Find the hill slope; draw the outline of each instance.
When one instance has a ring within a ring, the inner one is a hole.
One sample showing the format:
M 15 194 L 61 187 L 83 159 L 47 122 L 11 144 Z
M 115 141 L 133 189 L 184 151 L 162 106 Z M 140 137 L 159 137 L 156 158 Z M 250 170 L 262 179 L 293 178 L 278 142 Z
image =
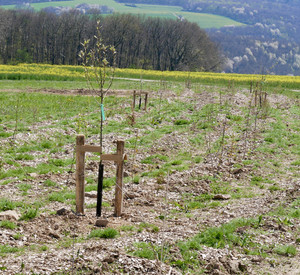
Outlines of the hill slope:
M 207 1 L 203 0 L 192 0 L 188 1 L 174 0 L 164 0 L 160 1 L 152 0 L 131 0 L 132 3 L 153 3 L 180 5 L 184 10 L 201 13 L 209 13 L 224 16 L 245 24 L 247 26 L 237 27 L 231 26 L 216 30 L 208 30 L 214 41 L 218 42 L 227 60 L 224 69 L 227 72 L 248 73 L 289 74 L 300 75 L 300 53 L 299 49 L 300 35 L 300 8 L 299 1 L 293 0 L 288 1 L 282 0 L 243 1 L 239 0 L 230 1 L 218 0 Z M 120 2 L 125 2 L 125 0 L 117 0 Z
M 120 0 L 116 1 L 112 0 L 102 0 L 100 5 L 106 5 L 118 12 L 124 13 L 145 14 L 155 16 L 186 19 L 193 22 L 197 22 L 202 28 L 206 28 L 211 38 L 218 43 L 220 48 L 224 52 L 225 63 L 224 72 L 271 74 L 285 74 L 300 75 L 300 50 L 299 46 L 300 40 L 300 6 L 298 1 L 294 0 L 280 0 L 272 1 L 270 0 L 254 1 L 247 0 L 243 1 L 239 0 L 234 0 L 229 2 L 224 0 L 214 0 L 210 1 L 200 0 L 191 0 L 187 1 L 179 0 Z M 78 0 L 70 1 L 33 1 L 27 1 L 36 9 L 41 9 L 50 6 L 70 6 L 74 7 L 82 2 Z M 15 3 L 22 2 L 18 0 L 13 1 L 0 0 L 0 4 Z M 99 1 L 93 0 L 85 0 L 86 3 L 95 4 L 99 4 Z
M 23 83 L 25 92 L 18 90 L 0 91 L 1 123 L 0 127 L 1 155 L 0 178 L 0 232 L 0 270 L 5 274 L 31 273 L 62 274 L 217 274 L 299 274 L 299 228 L 300 224 L 299 173 L 299 105 L 296 97 L 289 97 L 259 89 L 254 93 L 238 87 L 208 87 L 197 85 L 184 90 L 184 83 L 172 82 L 146 82 L 150 85 L 147 111 L 137 108 L 132 110 L 132 90 L 118 90 L 110 92 L 105 99 L 106 116 L 104 142 L 104 151 L 113 153 L 116 147 L 112 140 L 124 139 L 128 160 L 125 164 L 123 216 L 113 217 L 113 206 L 115 187 L 115 165 L 105 161 L 105 173 L 102 215 L 108 222 L 107 228 L 97 228 L 95 212 L 96 202 L 95 194 L 99 159 L 98 155 L 87 155 L 85 175 L 86 182 L 85 215 L 77 215 L 71 211 L 75 209 L 75 189 L 74 158 L 75 138 L 78 133 L 85 132 L 86 144 L 99 144 L 99 106 L 87 89 L 74 90 L 77 82 L 68 83 L 73 90 L 42 90 L 35 92 Z M 142 89 L 140 81 L 127 80 L 126 86 L 136 90 Z M 6 210 L 14 210 L 16 221 L 2 220 Z M 15 117 L 22 113 L 17 126 Z M 60 85 L 65 86 L 65 80 Z

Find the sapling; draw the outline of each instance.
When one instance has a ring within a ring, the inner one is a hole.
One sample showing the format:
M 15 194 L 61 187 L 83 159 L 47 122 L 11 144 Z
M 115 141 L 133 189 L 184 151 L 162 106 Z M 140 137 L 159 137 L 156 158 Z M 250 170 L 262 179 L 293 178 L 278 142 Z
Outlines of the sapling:
M 96 96 L 95 99 L 99 105 L 101 114 L 100 119 L 100 132 L 99 134 L 101 151 L 102 153 L 103 141 L 103 123 L 105 119 L 104 112 L 104 100 L 113 82 L 114 77 L 116 56 L 116 51 L 114 47 L 110 45 L 105 45 L 102 40 L 101 31 L 100 21 L 97 21 L 96 32 L 92 43 L 90 39 L 86 40 L 82 43 L 83 48 L 84 49 L 80 51 L 79 56 L 82 60 L 85 72 L 85 76 L 89 86 Z
M 15 107 L 15 125 L 14 129 L 13 136 L 12 140 L 15 141 L 17 132 L 18 132 L 18 128 L 20 117 L 20 109 L 21 101 L 19 96 L 18 95 Z
M 100 21 L 97 21 L 96 32 L 93 39 L 93 44 L 90 39 L 86 40 L 82 43 L 83 49 L 80 53 L 79 56 L 82 60 L 83 65 L 85 70 L 85 75 L 90 88 L 94 91 L 95 99 L 98 103 L 100 108 L 100 131 L 99 135 L 100 143 L 100 156 L 103 151 L 103 123 L 105 119 L 104 110 L 104 99 L 108 92 L 113 82 L 114 77 L 115 67 L 116 51 L 114 47 L 110 45 L 108 46 L 103 43 L 101 34 L 101 30 Z M 103 183 L 103 176 L 104 168 L 100 158 L 98 178 L 98 187 L 97 210 L 97 216 L 101 216 L 102 191 Z
M 256 88 L 253 92 L 253 84 L 251 81 L 250 90 L 250 98 L 248 108 L 248 112 L 246 116 L 246 122 L 244 136 L 244 147 L 243 158 L 244 160 L 246 155 L 247 149 L 247 144 L 250 125 L 251 113 L 252 108 L 253 108 L 252 104 L 253 98 L 255 102 L 256 100 Z

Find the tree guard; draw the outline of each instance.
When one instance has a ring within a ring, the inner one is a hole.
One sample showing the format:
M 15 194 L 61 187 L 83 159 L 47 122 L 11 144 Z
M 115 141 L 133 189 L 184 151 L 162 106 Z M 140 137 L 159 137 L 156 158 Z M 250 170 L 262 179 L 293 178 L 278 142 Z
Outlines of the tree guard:
M 84 215 L 84 193 L 85 195 L 84 186 L 84 178 L 85 156 L 85 152 L 96 152 L 101 153 L 101 146 L 85 145 L 85 139 L 84 135 L 78 135 L 76 138 L 76 212 Z M 101 161 L 100 166 L 102 165 L 102 161 L 114 161 L 116 164 L 116 179 L 115 202 L 115 210 L 114 214 L 118 217 L 122 215 L 123 195 L 123 176 L 124 160 L 128 159 L 124 152 L 124 141 L 118 139 L 117 144 L 117 154 L 101 154 L 100 157 Z M 97 217 L 99 213 L 98 210 L 98 201 L 100 204 L 100 198 L 98 193 L 97 204 Z M 99 166 L 99 171 L 101 169 Z M 101 216 L 101 209 L 100 214 Z M 103 175 L 102 178 L 103 181 Z M 102 202 L 102 196 L 101 199 Z
M 136 103 L 136 97 L 139 96 L 138 103 L 139 103 L 138 108 L 141 109 L 142 103 L 142 97 L 144 94 L 144 106 L 143 110 L 146 111 L 147 109 L 148 96 L 148 92 L 144 92 L 142 91 L 138 92 L 134 90 L 133 93 L 133 101 L 132 105 L 133 109 L 135 109 Z

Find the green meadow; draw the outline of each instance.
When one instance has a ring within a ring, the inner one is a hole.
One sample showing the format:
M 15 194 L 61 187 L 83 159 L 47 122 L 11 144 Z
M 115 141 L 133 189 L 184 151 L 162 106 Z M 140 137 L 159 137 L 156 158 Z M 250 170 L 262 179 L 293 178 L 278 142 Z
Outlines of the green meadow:
M 85 0 L 84 2 L 90 4 L 96 4 L 105 5 L 109 7 L 114 9 L 115 12 L 120 13 L 124 13 L 137 14 L 156 17 L 169 18 L 174 18 L 183 17 L 189 21 L 197 23 L 201 28 L 219 28 L 228 25 L 232 25 L 239 26 L 243 24 L 225 17 L 216 15 L 200 13 L 186 12 L 182 11 L 180 6 L 149 5 L 137 4 L 136 7 L 127 6 L 124 4 L 118 3 L 113 0 Z M 74 7 L 82 3 L 83 3 L 83 0 L 75 0 L 71 1 L 56 1 L 40 3 L 36 3 L 30 4 L 34 9 L 38 11 L 46 7 L 55 6 L 65 6 Z M 14 8 L 14 5 L 10 5 L 8 6 L 3 6 L 3 8 Z

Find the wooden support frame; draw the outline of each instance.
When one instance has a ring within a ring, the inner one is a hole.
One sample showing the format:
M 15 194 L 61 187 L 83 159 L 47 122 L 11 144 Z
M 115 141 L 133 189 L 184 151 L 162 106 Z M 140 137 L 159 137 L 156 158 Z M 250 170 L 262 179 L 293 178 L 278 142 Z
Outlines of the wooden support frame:
M 86 145 L 84 135 L 78 135 L 76 138 L 76 212 L 84 215 L 84 194 L 85 196 L 84 187 L 84 179 L 85 157 L 85 152 L 97 152 L 101 153 L 101 146 Z M 115 203 L 115 216 L 119 217 L 122 213 L 123 199 L 123 174 L 124 160 L 128 159 L 124 153 L 124 141 L 121 140 L 117 141 L 117 154 L 100 154 L 101 161 L 113 161 L 117 164 L 116 173 L 116 180 Z
M 139 109 L 141 109 L 142 101 L 142 95 L 144 95 L 144 111 L 148 110 L 147 109 L 148 97 L 148 92 L 144 92 L 142 91 L 138 92 L 134 90 L 133 93 L 133 109 L 135 109 L 136 103 L 136 97 L 139 96 Z

